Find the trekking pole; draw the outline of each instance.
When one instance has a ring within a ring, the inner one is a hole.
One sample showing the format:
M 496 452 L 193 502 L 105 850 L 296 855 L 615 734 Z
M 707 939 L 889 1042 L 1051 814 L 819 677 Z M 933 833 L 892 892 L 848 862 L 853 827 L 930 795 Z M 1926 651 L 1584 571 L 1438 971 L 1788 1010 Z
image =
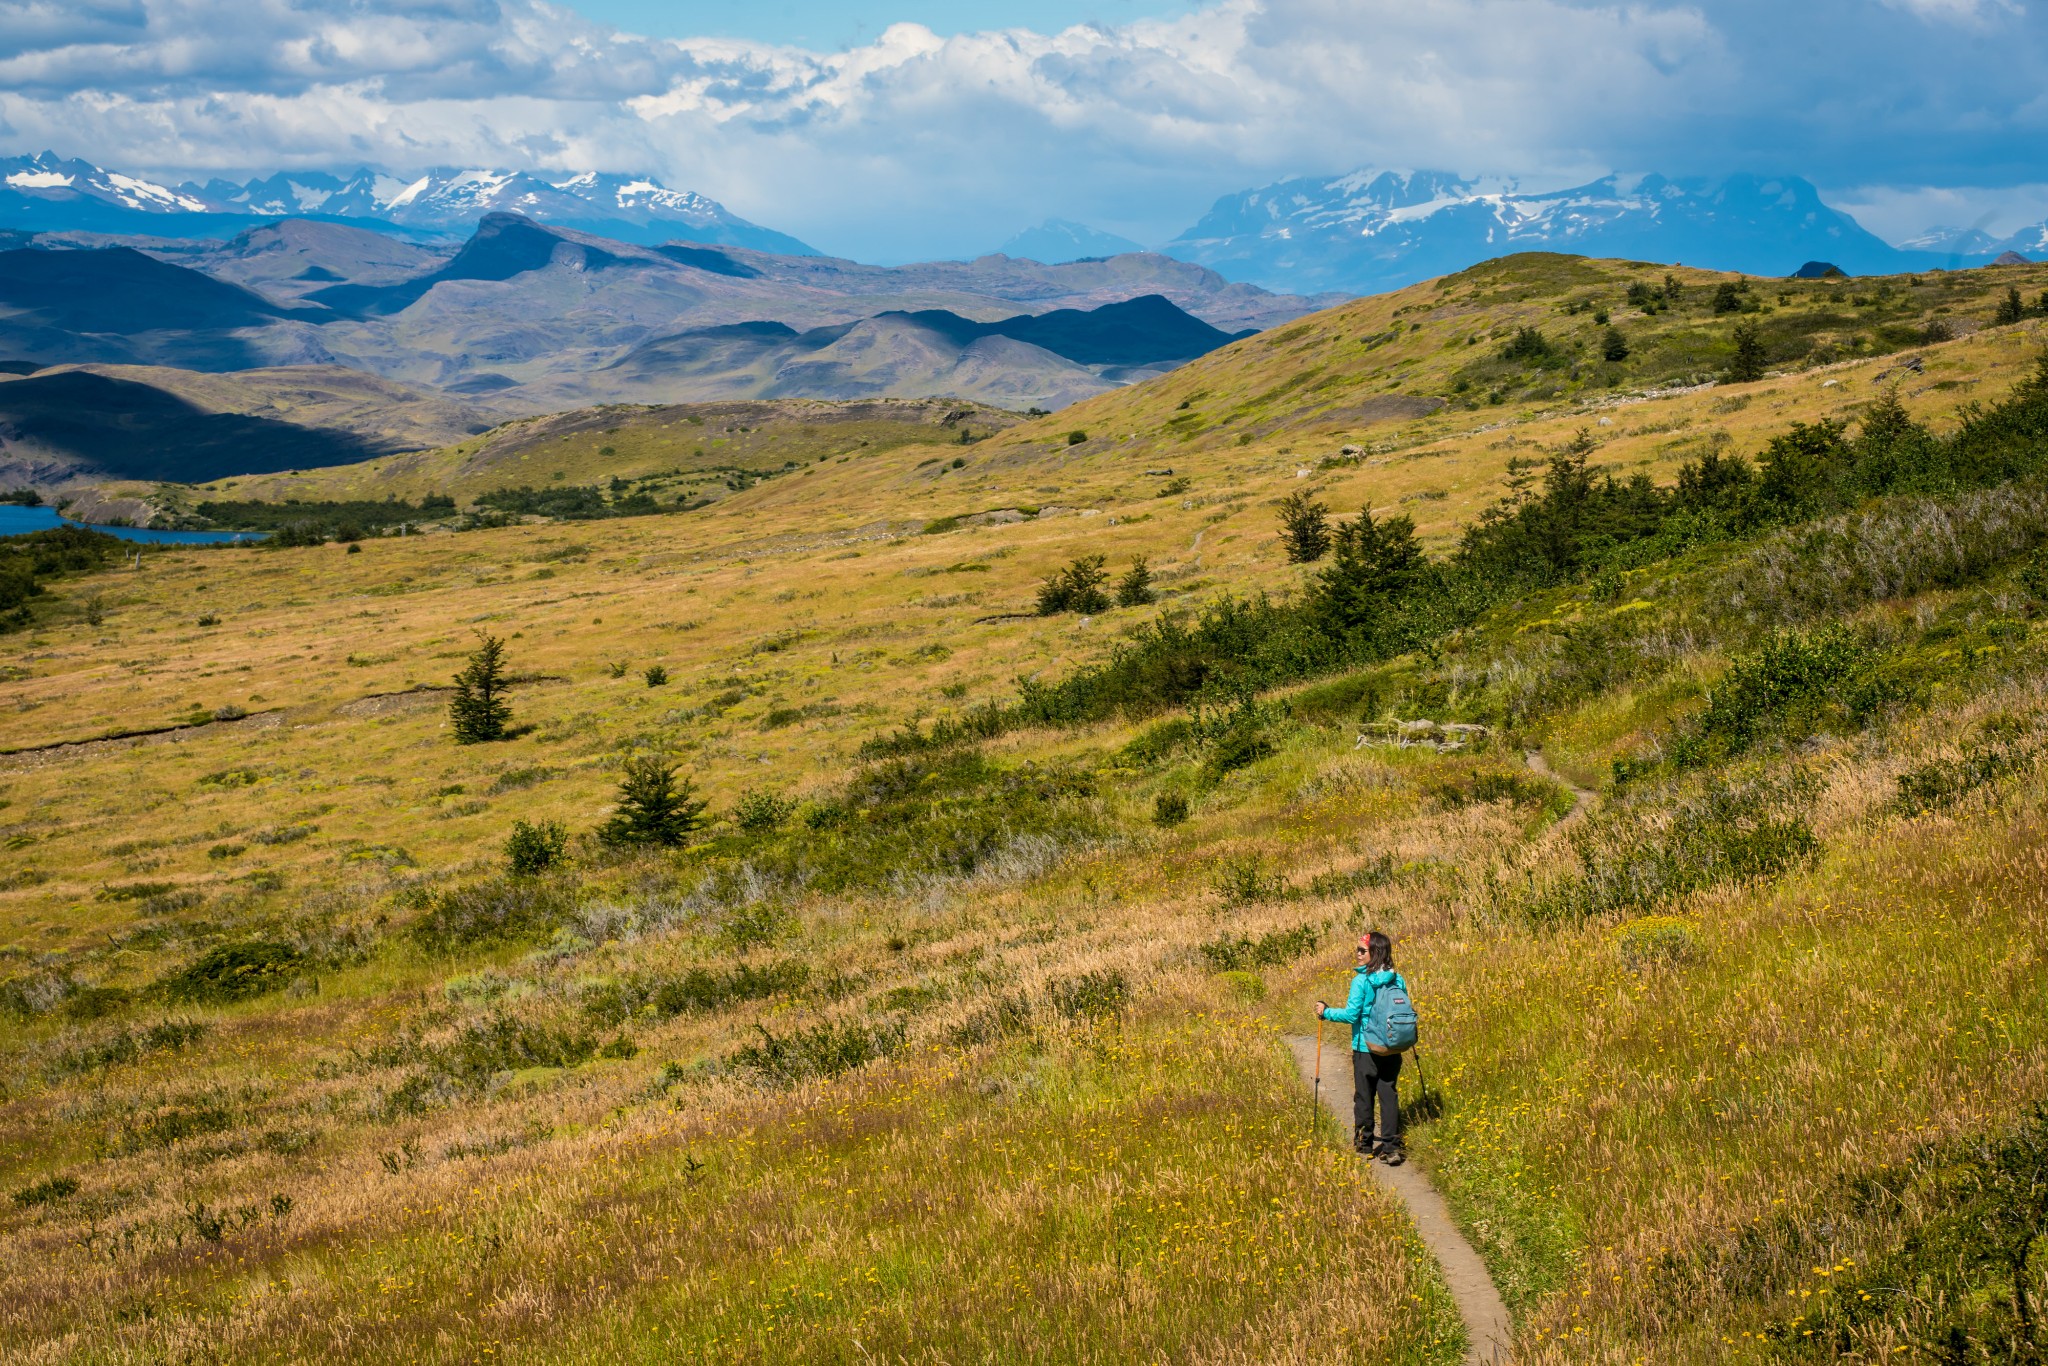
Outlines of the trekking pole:
M 1320 1106 L 1320 1067 L 1323 1048 L 1323 1032 L 1324 1019 L 1319 1009 L 1318 1014 L 1318 1027 L 1316 1033 L 1316 1049 L 1313 1073 L 1313 1084 L 1311 1118 L 1312 1133 L 1316 1125 Z

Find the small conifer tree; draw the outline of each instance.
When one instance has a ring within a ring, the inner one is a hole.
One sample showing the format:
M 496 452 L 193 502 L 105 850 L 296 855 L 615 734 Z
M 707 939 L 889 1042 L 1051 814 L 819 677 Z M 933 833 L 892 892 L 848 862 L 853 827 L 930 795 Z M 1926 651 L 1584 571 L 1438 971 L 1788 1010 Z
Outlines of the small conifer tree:
M 1611 362 L 1625 361 L 1630 353 L 1630 348 L 1624 335 L 1616 328 L 1610 326 L 1605 331 L 1602 341 L 1602 355 L 1605 360 Z
M 1994 318 L 1995 323 L 2002 325 L 2016 323 L 2023 319 L 2025 312 L 2022 297 L 2017 287 L 2009 287 L 2005 297 L 2000 303 Z
M 1330 544 L 1327 509 L 1321 502 L 1312 499 L 1306 491 L 1298 491 L 1284 499 L 1280 505 L 1281 536 L 1289 563 L 1312 563 L 1321 559 L 1328 551 Z
M 706 801 L 695 797 L 695 786 L 688 777 L 679 777 L 676 764 L 654 756 L 628 758 L 618 789 L 618 798 L 613 816 L 599 830 L 599 839 L 611 846 L 650 845 L 676 848 L 705 823 Z
M 456 741 L 463 745 L 505 739 L 511 709 L 502 695 L 507 685 L 503 640 L 478 631 L 480 646 L 470 656 L 466 668 L 455 677 L 455 695 L 450 704 L 450 717 Z
M 1156 596 L 1151 586 L 1152 575 L 1145 556 L 1135 557 L 1128 572 L 1117 581 L 1115 599 L 1118 606 L 1127 607 L 1143 606 L 1152 603 Z
M 1038 592 L 1037 611 L 1039 615 L 1051 615 L 1068 611 L 1086 614 L 1098 613 L 1109 608 L 1110 600 L 1102 587 L 1107 578 L 1105 555 L 1079 557 L 1041 582 Z
M 1765 369 L 1765 350 L 1759 331 L 1753 324 L 1744 323 L 1736 326 L 1733 332 L 1735 352 L 1725 377 L 1729 383 L 1747 383 L 1762 379 Z

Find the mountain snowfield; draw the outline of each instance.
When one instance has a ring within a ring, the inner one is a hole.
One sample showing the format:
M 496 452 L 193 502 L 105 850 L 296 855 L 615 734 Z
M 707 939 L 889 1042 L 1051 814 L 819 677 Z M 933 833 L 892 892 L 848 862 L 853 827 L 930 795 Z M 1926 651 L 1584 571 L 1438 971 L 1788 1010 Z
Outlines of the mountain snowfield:
M 1742 175 L 1711 179 L 1616 174 L 1560 191 L 1526 192 L 1513 182 L 1478 180 L 1444 170 L 1361 170 L 1340 176 L 1296 178 L 1222 197 L 1200 221 L 1157 250 L 1238 281 L 1292 294 L 1387 291 L 1510 253 L 1540 249 L 1785 276 L 1808 260 L 1826 260 L 1856 274 L 1980 265 L 2011 251 L 2034 258 L 2048 251 L 2048 221 L 1996 241 L 1980 231 L 1935 228 L 1897 246 L 1873 235 L 1801 177 Z M 364 168 L 345 178 L 316 170 L 172 187 L 45 152 L 0 162 L 0 228 L 192 238 L 229 236 L 254 220 L 305 217 L 351 221 L 429 236 L 466 236 L 486 214 L 509 211 L 541 223 L 646 246 L 680 240 L 794 256 L 820 254 L 801 240 L 741 218 L 702 193 L 668 188 L 649 175 L 446 168 L 404 178 Z M 1004 243 L 1003 255 L 1054 264 L 1143 251 L 1139 243 L 1067 220 L 1050 218 Z
M 1812 183 L 1797 177 L 1736 175 L 1716 180 L 1614 175 L 1568 189 L 1539 193 L 1436 171 L 1363 171 L 1339 177 L 1292 179 L 1219 199 L 1203 219 L 1161 250 L 1208 266 L 1233 279 L 1294 289 L 1390 290 L 1516 251 L 1545 250 L 1693 265 L 1765 275 L 1786 275 L 1808 259 L 1828 260 L 1855 274 L 1980 263 L 2008 250 L 2039 250 L 2048 237 L 2048 223 L 2027 229 L 2004 242 L 1932 240 L 1896 247 L 1863 229 L 1851 216 L 1827 206 Z
M 701 193 L 668 189 L 651 176 L 585 172 L 556 179 L 523 171 L 438 169 L 406 180 L 363 168 L 347 179 L 323 172 L 286 172 L 238 183 L 225 180 L 168 187 L 47 152 L 0 161 L 0 222 L 33 230 L 79 229 L 177 237 L 213 235 L 236 219 L 305 216 L 369 220 L 430 232 L 466 235 L 487 212 L 514 212 L 539 221 L 648 245 L 680 238 L 791 255 L 817 254 L 799 239 L 750 223 Z

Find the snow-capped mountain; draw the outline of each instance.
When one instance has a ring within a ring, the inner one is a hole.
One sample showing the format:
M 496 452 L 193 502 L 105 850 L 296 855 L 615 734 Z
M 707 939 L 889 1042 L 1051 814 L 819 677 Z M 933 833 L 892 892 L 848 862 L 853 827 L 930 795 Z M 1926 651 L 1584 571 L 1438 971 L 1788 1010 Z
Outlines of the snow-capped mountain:
M 1144 251 L 1144 247 L 1132 240 L 1069 220 L 1050 218 L 1040 224 L 1016 234 L 997 249 L 997 254 L 1052 264 Z
M 1994 256 L 2002 249 L 1998 241 L 1980 229 L 1951 226 L 1936 226 L 1896 244 L 1903 250 L 1951 254 L 1961 256 Z
M 538 221 L 648 245 L 679 239 L 796 255 L 816 254 L 801 241 L 742 219 L 704 195 L 667 188 L 650 176 L 443 169 L 399 178 L 365 168 L 346 178 L 321 172 L 284 172 L 238 184 L 225 180 L 169 187 L 46 152 L 32 157 L 0 159 L 0 226 L 36 231 L 76 230 L 176 237 L 225 236 L 248 226 L 251 218 L 310 217 L 375 221 L 431 232 L 467 235 L 487 212 L 515 212 Z
M 1220 199 L 1204 219 L 1161 250 L 1209 266 L 1229 277 L 1296 292 L 1335 288 L 1366 292 L 1396 288 L 1513 252 L 1548 250 L 1783 275 L 1810 259 L 1827 259 L 1856 274 L 1936 263 L 1892 247 L 1825 203 L 1810 183 L 1794 177 L 1733 176 L 1717 180 L 1615 175 L 1563 191 L 1526 194 L 1512 185 L 1487 185 L 1444 171 L 1360 171 L 1343 177 L 1295 179 Z
M 1995 253 L 2012 252 L 2026 257 L 2033 261 L 2048 259 L 2048 220 L 2020 230 L 2004 240 L 1993 245 L 1990 250 Z
M 94 231 L 121 231 L 128 223 L 145 222 L 167 215 L 207 215 L 213 206 L 191 193 L 46 152 L 34 156 L 0 159 L 0 225 L 38 230 L 60 227 Z

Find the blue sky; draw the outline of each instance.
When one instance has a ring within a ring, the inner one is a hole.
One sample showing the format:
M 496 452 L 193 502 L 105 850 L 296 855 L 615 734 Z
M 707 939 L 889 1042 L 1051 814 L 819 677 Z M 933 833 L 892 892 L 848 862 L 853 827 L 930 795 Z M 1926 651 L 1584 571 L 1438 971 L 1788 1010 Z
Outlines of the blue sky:
M 983 251 L 1049 215 L 1080 221 L 1150 244 L 1170 239 L 1223 195 L 1297 175 L 1431 167 L 1548 190 L 1618 172 L 1799 174 L 1893 240 L 1949 222 L 2007 232 L 2048 217 L 2048 0 L 1044 0 L 778 0 L 660 4 L 652 0 L 9 0 L 0 6 L 0 148 L 58 151 L 169 179 L 369 165 L 400 173 L 440 165 L 646 172 L 834 252 L 882 262 Z

